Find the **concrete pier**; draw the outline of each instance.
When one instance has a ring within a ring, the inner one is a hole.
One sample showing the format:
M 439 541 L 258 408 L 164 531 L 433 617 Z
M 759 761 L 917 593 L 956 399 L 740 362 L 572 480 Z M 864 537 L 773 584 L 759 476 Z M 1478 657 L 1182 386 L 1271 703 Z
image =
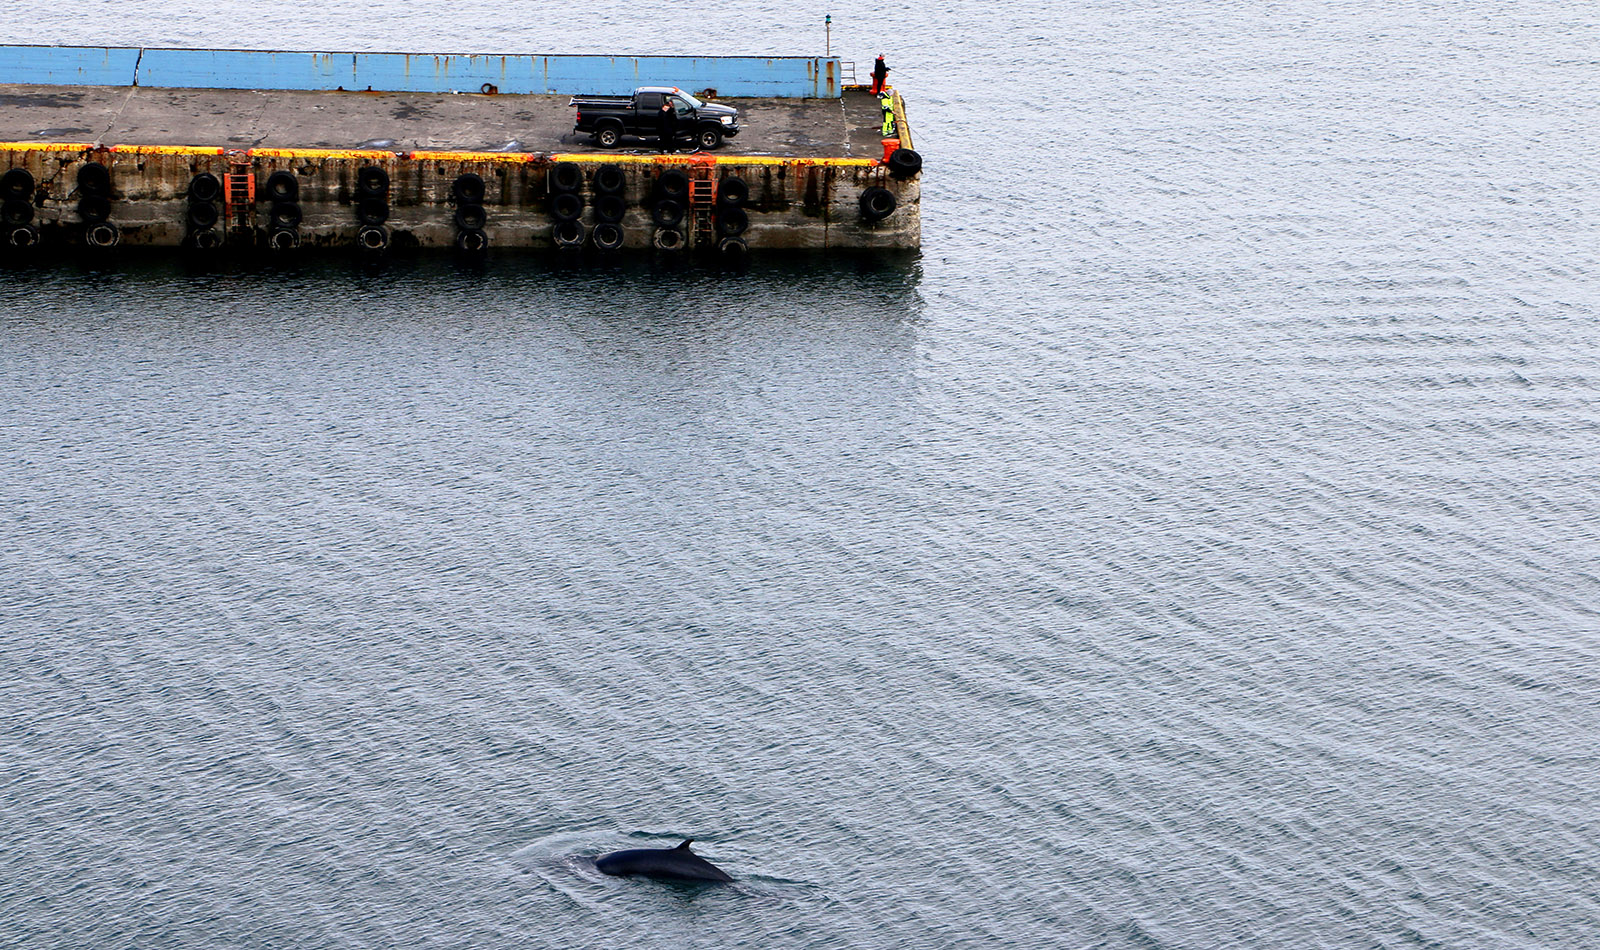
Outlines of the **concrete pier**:
M 833 97 L 717 97 L 740 110 L 741 132 L 714 152 L 660 154 L 649 142 L 605 151 L 573 132 L 569 93 L 449 92 L 179 88 L 14 82 L 0 85 L 0 245 L 93 249 L 106 244 L 222 249 L 462 247 L 718 248 L 730 253 L 776 248 L 906 248 L 920 245 L 920 173 L 887 161 L 879 100 L 860 88 L 846 88 Z M 900 148 L 913 147 L 902 98 L 893 99 Z

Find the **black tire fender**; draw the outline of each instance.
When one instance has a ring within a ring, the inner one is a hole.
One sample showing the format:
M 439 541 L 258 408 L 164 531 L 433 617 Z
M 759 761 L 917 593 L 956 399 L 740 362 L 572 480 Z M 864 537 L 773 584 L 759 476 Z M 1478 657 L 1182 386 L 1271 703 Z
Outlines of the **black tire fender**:
M 32 225 L 21 225 L 7 228 L 7 242 L 10 246 L 18 248 L 29 248 L 39 245 L 41 238 L 40 230 Z
M 390 237 L 388 229 L 379 225 L 369 225 L 361 227 L 357 234 L 357 246 L 364 251 L 380 251 L 385 249 L 389 246 Z
M 12 228 L 28 225 L 34 218 L 34 207 L 30 201 L 14 198 L 7 198 L 0 206 L 0 221 L 6 226 Z
M 747 213 L 743 208 L 735 206 L 726 206 L 718 210 L 716 218 L 716 228 L 719 233 L 725 236 L 737 236 L 743 234 L 749 225 L 749 218 Z
M 270 214 L 270 224 L 274 229 L 287 230 L 297 228 L 303 218 L 302 210 L 299 204 L 294 202 L 276 203 L 272 208 Z
M 278 228 L 271 231 L 268 238 L 268 246 L 275 251 L 287 251 L 299 248 L 301 241 L 298 230 L 291 228 Z
M 862 216 L 869 222 L 874 222 L 890 216 L 897 207 L 897 200 L 893 192 L 880 186 L 873 186 L 866 189 L 861 195 L 859 201 Z
M 593 205 L 595 218 L 599 222 L 613 224 L 621 222 L 626 212 L 626 201 L 618 194 L 602 194 L 594 199 Z
M 685 245 L 683 232 L 675 228 L 661 228 L 654 233 L 652 241 L 654 247 L 661 250 L 672 251 L 682 250 Z
M 594 228 L 592 234 L 593 243 L 601 250 L 612 251 L 620 249 L 623 245 L 625 238 L 624 231 L 617 223 L 598 223 Z
M 390 177 L 387 171 L 379 165 L 365 165 L 360 168 L 357 175 L 357 196 L 366 199 L 387 197 L 390 189 Z
M 217 200 L 221 195 L 222 188 L 220 180 L 214 175 L 210 173 L 199 173 L 192 178 L 188 189 L 187 196 L 191 202 L 208 203 Z
M 585 242 L 586 234 L 583 225 L 575 219 L 567 219 L 558 221 L 552 225 L 552 240 L 557 247 L 579 247 Z
M 111 181 L 109 169 L 103 164 L 96 162 L 87 162 L 78 169 L 76 181 L 79 193 L 85 195 L 110 196 L 111 191 Z
M 270 200 L 279 203 L 291 203 L 297 201 L 300 189 L 298 179 L 293 173 L 281 170 L 271 174 L 267 179 L 265 189 Z
M 550 213 L 552 218 L 557 221 L 570 221 L 577 220 L 581 215 L 584 205 L 583 199 L 578 194 L 571 192 L 562 192 L 552 196 L 550 200 Z
M 187 218 L 190 225 L 197 229 L 208 229 L 216 224 L 219 216 L 216 206 L 210 202 L 199 202 L 191 201 L 188 206 Z
M 81 220 L 87 224 L 98 224 L 104 222 L 109 218 L 111 211 L 111 202 L 105 195 L 89 194 L 80 198 L 77 207 L 77 212 Z
M 901 180 L 909 178 L 919 173 L 922 168 L 922 158 L 917 152 L 906 148 L 899 148 L 891 153 L 888 162 L 890 173 L 894 178 Z
M 652 212 L 653 221 L 659 228 L 670 229 L 675 228 L 682 222 L 684 214 L 683 207 L 677 201 L 669 199 L 663 199 L 657 202 Z
M 680 171 L 670 170 L 660 174 L 655 184 L 656 194 L 661 198 L 679 201 L 686 197 L 689 185 L 688 175 Z
M 487 223 L 487 216 L 483 206 L 475 204 L 463 204 L 458 206 L 453 216 L 454 222 L 460 231 L 481 231 Z
M 456 246 L 458 250 L 470 254 L 477 254 L 486 251 L 489 245 L 488 237 L 484 231 L 479 229 L 460 230 L 456 237 Z
M 614 164 L 604 164 L 597 168 L 593 177 L 593 186 L 596 194 L 613 194 L 620 195 L 625 191 L 626 183 L 626 177 L 622 168 Z
M 30 201 L 33 197 L 35 189 L 35 182 L 33 176 L 26 169 L 18 168 L 13 168 L 0 175 L 0 198 Z
M 552 166 L 548 175 L 549 191 L 553 193 L 575 193 L 581 188 L 584 176 L 581 167 L 575 162 L 559 162 Z
M 358 202 L 356 212 L 359 223 L 365 226 L 374 227 L 384 224 L 388 218 L 390 209 L 387 201 L 381 198 L 367 197 Z
M 101 222 L 89 226 L 85 231 L 85 242 L 91 247 L 102 249 L 108 249 L 114 247 L 120 243 L 121 237 L 120 229 L 112 222 Z
M 457 177 L 452 184 L 452 194 L 457 203 L 474 204 L 481 204 L 485 196 L 486 191 L 484 180 L 475 173 L 466 173 Z
M 727 206 L 742 206 L 748 201 L 749 191 L 748 185 L 742 178 L 731 175 L 722 179 L 718 186 L 718 203 Z

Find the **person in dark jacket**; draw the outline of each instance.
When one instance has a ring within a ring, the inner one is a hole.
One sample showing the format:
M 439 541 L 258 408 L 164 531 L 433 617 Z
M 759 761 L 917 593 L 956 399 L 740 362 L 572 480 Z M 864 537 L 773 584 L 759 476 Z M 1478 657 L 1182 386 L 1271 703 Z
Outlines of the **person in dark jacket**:
M 890 69 L 885 63 L 883 54 L 878 54 L 872 73 L 873 81 L 871 89 L 872 95 L 877 95 L 883 92 L 887 75 Z
M 670 98 L 663 103 L 660 115 L 660 152 L 674 151 L 677 128 L 677 117 Z

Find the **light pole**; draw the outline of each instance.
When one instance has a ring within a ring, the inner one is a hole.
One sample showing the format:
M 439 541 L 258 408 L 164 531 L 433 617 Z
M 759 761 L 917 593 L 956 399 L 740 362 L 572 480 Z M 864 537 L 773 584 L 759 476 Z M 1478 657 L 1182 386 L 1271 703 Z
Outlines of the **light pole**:
M 831 56 L 831 15 L 825 15 L 825 56 Z

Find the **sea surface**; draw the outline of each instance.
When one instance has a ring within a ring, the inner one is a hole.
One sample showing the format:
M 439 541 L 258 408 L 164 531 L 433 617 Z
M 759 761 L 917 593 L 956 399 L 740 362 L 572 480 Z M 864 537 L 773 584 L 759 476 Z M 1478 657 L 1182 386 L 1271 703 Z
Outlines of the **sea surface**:
M 477 268 L 440 256 L 367 269 L 339 260 L 196 271 L 168 259 L 0 267 L 0 946 L 23 948 L 945 948 L 1586 950 L 1600 945 L 1600 36 L 1592 11 L 1567 2 L 973 2 L 825 8 L 796 0 L 707 7 L 291 0 L 273 4 L 8 0 L 0 42 L 517 52 L 821 53 L 830 12 L 833 46 L 860 69 L 886 53 L 926 163 L 919 255 L 758 258 L 745 274 L 645 258 L 595 268 L 500 254 Z M 733 887 L 688 887 L 599 876 L 595 854 L 683 840 L 739 880 Z

